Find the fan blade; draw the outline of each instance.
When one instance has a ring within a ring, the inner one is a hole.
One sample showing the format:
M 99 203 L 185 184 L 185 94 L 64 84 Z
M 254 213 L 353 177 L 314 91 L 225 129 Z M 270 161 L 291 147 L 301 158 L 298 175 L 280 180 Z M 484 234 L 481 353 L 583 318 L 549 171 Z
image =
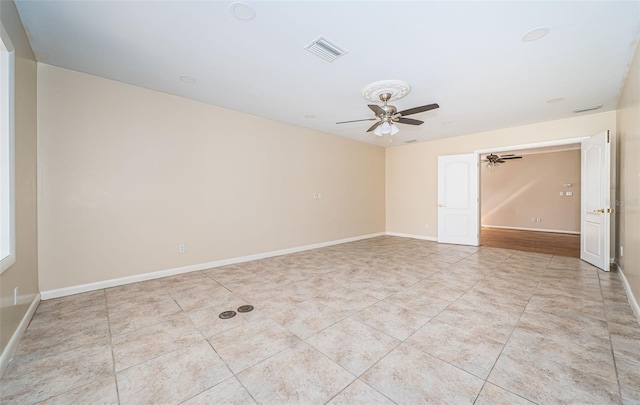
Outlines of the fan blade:
M 356 122 L 367 121 L 375 120 L 378 118 L 368 118 L 370 119 L 364 119 L 356 120 L 346 121 L 338 122 L 335 124 L 340 124 Z
M 407 118 L 400 117 L 396 119 L 394 119 L 394 122 L 402 123 L 403 124 L 416 125 L 420 125 L 424 123 L 424 122 L 419 120 Z
M 376 105 L 368 105 L 368 106 L 376 115 L 376 116 L 385 114 L 385 112 L 380 106 Z
M 432 104 L 431 104 L 413 108 L 401 111 L 398 114 L 402 115 L 400 116 L 405 116 L 419 113 L 439 108 L 439 105 L 436 103 Z
M 379 121 L 377 122 L 370 127 L 367 131 L 368 132 L 370 132 L 374 130 L 380 125 L 381 125 L 383 121 Z
M 501 155 L 501 157 L 508 157 L 515 156 L 515 154 L 508 154 L 504 155 Z
M 514 156 L 512 157 L 502 157 L 499 159 L 505 160 L 518 159 L 522 159 L 522 156 Z

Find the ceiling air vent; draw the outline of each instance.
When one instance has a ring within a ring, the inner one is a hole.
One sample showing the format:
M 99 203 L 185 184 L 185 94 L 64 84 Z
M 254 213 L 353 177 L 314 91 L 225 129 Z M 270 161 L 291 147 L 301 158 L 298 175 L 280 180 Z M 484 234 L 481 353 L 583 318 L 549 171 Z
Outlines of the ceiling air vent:
M 590 111 L 598 109 L 602 107 L 602 104 L 598 104 L 598 105 L 589 106 L 587 107 L 577 108 L 573 110 L 574 113 L 578 113 Z
M 329 41 L 328 39 L 322 36 L 318 37 L 304 48 L 311 52 L 315 54 L 328 62 L 332 62 L 342 56 L 349 52 L 347 51 Z

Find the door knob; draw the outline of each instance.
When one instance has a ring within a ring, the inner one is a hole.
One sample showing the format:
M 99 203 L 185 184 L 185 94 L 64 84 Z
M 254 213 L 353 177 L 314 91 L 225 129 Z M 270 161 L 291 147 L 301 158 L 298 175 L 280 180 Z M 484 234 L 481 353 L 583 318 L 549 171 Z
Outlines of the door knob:
M 606 211 L 603 209 L 598 209 L 593 211 L 595 213 L 603 213 Z
M 438 207 L 444 207 L 444 204 L 438 204 Z

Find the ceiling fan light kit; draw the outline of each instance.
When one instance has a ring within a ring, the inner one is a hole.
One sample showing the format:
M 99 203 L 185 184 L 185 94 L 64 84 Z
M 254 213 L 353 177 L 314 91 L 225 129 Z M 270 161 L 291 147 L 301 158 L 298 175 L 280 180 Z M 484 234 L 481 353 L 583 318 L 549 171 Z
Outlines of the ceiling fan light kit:
M 378 136 L 382 136 L 387 134 L 394 135 L 399 132 L 399 129 L 392 123 L 385 121 L 380 125 L 373 131 L 374 135 Z
M 365 99 L 373 101 L 382 101 L 383 105 L 369 104 L 368 107 L 375 113 L 376 118 L 371 118 L 356 120 L 338 122 L 335 124 L 340 124 L 364 121 L 377 121 L 366 131 L 378 136 L 389 135 L 393 136 L 399 132 L 399 128 L 394 123 L 398 123 L 412 125 L 422 125 L 423 121 L 409 118 L 405 118 L 405 116 L 429 111 L 440 107 L 437 103 L 416 107 L 398 112 L 396 107 L 392 105 L 388 105 L 388 101 L 400 99 L 405 96 L 412 90 L 408 83 L 398 80 L 386 80 L 373 83 L 364 87 L 362 91 L 362 95 Z

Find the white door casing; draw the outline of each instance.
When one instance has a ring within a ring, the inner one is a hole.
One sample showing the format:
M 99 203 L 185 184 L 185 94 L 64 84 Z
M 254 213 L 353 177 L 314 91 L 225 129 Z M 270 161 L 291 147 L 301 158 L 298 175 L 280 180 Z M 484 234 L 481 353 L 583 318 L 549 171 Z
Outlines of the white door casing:
M 610 215 L 612 211 L 610 196 L 610 155 L 609 130 L 591 137 L 581 142 L 581 187 L 582 191 L 581 202 L 581 227 L 580 258 L 605 271 L 609 271 L 610 241 Z
M 478 187 L 479 181 L 479 156 L 475 153 L 470 154 L 438 156 L 438 242 L 477 246 L 479 245 L 479 191 Z

